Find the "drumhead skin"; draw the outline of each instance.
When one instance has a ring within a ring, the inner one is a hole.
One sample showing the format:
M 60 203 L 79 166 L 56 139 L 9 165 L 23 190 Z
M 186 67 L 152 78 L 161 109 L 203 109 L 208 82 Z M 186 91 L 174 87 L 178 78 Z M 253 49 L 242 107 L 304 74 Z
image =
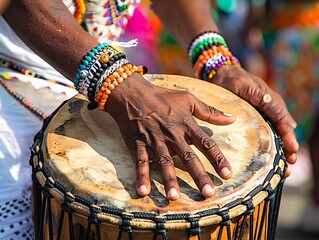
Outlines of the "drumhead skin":
M 88 101 L 82 95 L 78 95 L 68 101 L 55 113 L 45 129 L 41 148 L 43 153 L 44 163 L 55 181 L 59 181 L 74 195 L 81 196 L 98 206 L 105 206 L 116 209 L 123 209 L 127 212 L 147 212 L 159 214 L 182 213 L 187 212 L 191 214 L 216 207 L 220 208 L 238 198 L 243 198 L 255 187 L 263 184 L 268 173 L 274 168 L 273 161 L 277 152 L 275 145 L 273 132 L 269 125 L 255 109 L 245 101 L 228 91 L 213 84 L 191 78 L 172 75 L 146 75 L 146 78 L 156 85 L 182 91 L 189 91 L 204 102 L 226 113 L 230 113 L 236 116 L 236 120 L 233 124 L 225 126 L 218 126 L 197 120 L 200 126 L 217 144 L 232 166 L 233 170 L 233 177 L 228 180 L 221 179 L 216 173 L 204 155 L 193 146 L 192 147 L 203 163 L 207 172 L 215 184 L 216 192 L 213 197 L 204 199 L 195 184 L 178 157 L 174 157 L 175 168 L 181 193 L 179 200 L 170 202 L 166 198 L 160 175 L 155 163 L 151 163 L 151 180 L 152 190 L 150 195 L 142 198 L 137 195 L 135 188 L 135 163 L 132 159 L 124 143 L 116 123 L 109 114 L 96 110 L 89 111 L 87 107 Z

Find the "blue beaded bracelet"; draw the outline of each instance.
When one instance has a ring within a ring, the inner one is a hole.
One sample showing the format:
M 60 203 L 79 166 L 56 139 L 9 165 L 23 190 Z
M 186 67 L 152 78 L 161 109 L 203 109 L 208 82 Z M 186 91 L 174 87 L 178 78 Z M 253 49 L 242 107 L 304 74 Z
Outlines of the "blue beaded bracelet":
M 82 77 L 81 76 L 81 71 L 84 70 L 88 70 L 92 62 L 101 51 L 107 46 L 108 46 L 108 43 L 100 43 L 99 45 L 94 48 L 84 56 L 78 69 L 73 80 L 75 88 L 77 88 L 79 84 Z

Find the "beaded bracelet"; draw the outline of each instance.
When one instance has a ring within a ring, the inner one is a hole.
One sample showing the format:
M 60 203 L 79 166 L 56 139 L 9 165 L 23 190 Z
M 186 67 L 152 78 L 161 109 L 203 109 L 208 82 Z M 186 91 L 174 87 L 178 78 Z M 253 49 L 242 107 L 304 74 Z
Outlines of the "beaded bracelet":
M 223 45 L 227 48 L 228 47 L 226 42 L 223 37 L 219 34 L 215 32 L 205 32 L 193 40 L 189 46 L 188 50 L 188 54 L 192 64 L 194 64 L 198 58 L 204 50 L 207 50 L 213 46 Z
M 125 55 L 124 53 L 120 53 L 115 55 L 110 58 L 107 56 L 110 56 L 104 53 L 100 57 L 100 58 L 95 60 L 91 65 L 91 67 L 87 70 L 82 70 L 81 75 L 81 79 L 79 84 L 77 88 L 77 90 L 88 97 L 91 102 L 94 99 L 95 95 L 95 91 L 98 85 L 98 82 L 102 80 L 104 75 L 110 71 L 108 70 L 114 68 L 115 64 L 116 63 L 121 60 L 126 60 Z
M 198 58 L 193 67 L 197 74 L 197 77 L 199 77 L 199 79 L 203 68 L 209 59 L 210 59 L 215 55 L 219 53 L 221 53 L 223 56 L 230 57 L 232 56 L 231 51 L 230 53 L 229 49 L 222 45 L 218 46 L 213 46 L 209 49 L 208 50 L 204 50 Z
M 130 63 L 129 63 L 115 70 L 112 74 L 107 77 L 98 91 L 96 96 L 94 100 L 97 104 L 99 109 L 102 111 L 106 111 L 105 109 L 105 105 L 108 98 L 111 93 L 111 91 L 115 89 L 115 87 L 122 83 L 122 82 L 134 73 L 136 72 L 140 74 L 140 75 L 144 74 L 144 68 L 140 66 L 139 67 L 135 66 Z
M 79 67 L 74 78 L 74 84 L 77 90 L 88 98 L 91 102 L 88 106 L 89 109 L 93 109 L 97 107 L 101 110 L 105 111 L 105 104 L 108 97 L 112 90 L 121 83 L 128 77 L 134 73 L 144 74 L 147 70 L 147 68 L 140 66 L 139 67 L 135 66 L 128 61 L 124 53 L 120 52 L 106 43 L 101 43 L 90 51 L 82 58 L 80 67 Z
M 92 65 L 103 53 L 108 54 L 110 58 L 111 57 L 121 52 L 112 47 L 107 44 L 109 43 L 100 43 L 99 45 L 94 48 L 89 52 L 82 58 L 81 63 L 76 73 L 73 81 L 76 88 L 79 84 L 81 80 L 82 78 L 82 80 L 86 77 L 85 73 L 87 73 L 84 71 L 88 71 Z
M 239 63 L 237 59 L 233 56 L 225 56 L 220 53 L 218 53 L 208 60 L 206 64 L 205 63 L 205 67 L 202 72 L 201 77 L 204 80 L 211 82 L 212 78 L 217 74 L 218 67 L 219 68 L 224 65 L 239 65 Z
M 100 88 L 107 77 L 109 76 L 115 71 L 120 68 L 129 63 L 130 62 L 126 59 L 122 59 L 116 62 L 111 66 L 102 74 L 100 79 L 99 80 L 96 84 L 96 88 L 95 95 L 95 97 L 97 93 Z
M 211 81 L 214 75 L 216 75 L 218 68 L 224 65 L 240 65 L 239 61 L 232 54 L 228 48 L 226 42 L 223 37 L 219 34 L 215 32 L 204 32 L 193 39 L 188 49 L 188 53 L 197 77 L 209 81 Z

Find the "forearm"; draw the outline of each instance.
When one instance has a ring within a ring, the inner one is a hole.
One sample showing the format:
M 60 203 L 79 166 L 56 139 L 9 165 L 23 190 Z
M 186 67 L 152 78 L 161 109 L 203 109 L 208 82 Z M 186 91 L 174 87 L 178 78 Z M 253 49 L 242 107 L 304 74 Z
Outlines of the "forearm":
M 211 10 L 212 6 L 210 0 L 153 0 L 153 4 L 155 13 L 159 16 L 165 27 L 170 33 L 181 45 L 184 49 L 188 49 L 187 48 L 193 38 L 199 34 L 205 31 L 218 31 L 218 28 L 214 21 L 212 17 Z
M 97 40 L 89 35 L 75 20 L 73 16 L 66 7 L 61 0 L 21 0 L 17 1 L 11 1 L 3 16 L 8 23 L 22 40 L 36 53 L 67 78 L 72 79 L 78 67 L 83 56 L 94 47 L 98 44 Z
M 8 4 L 9 4 L 9 0 L 1 0 L 0 5 L 0 14 L 2 14 L 5 10 Z

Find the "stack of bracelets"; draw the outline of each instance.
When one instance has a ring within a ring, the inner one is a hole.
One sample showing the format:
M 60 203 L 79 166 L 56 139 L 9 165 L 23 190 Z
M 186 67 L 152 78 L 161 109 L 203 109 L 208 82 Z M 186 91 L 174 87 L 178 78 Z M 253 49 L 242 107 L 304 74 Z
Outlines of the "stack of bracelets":
M 198 78 L 211 82 L 213 77 L 216 75 L 218 68 L 224 65 L 240 65 L 238 60 L 232 54 L 228 48 L 227 44 L 223 37 L 218 33 L 209 31 L 202 33 L 194 38 L 191 42 L 188 49 L 188 54 L 194 69 Z
M 106 43 L 101 43 L 85 55 L 82 60 L 81 64 L 74 78 L 74 85 L 77 90 L 88 98 L 92 102 L 89 105 L 89 110 L 98 107 L 100 110 L 105 111 L 105 104 L 112 90 L 130 76 L 134 73 L 144 74 L 148 70 L 143 66 L 136 66 L 130 63 L 126 58 L 125 54 L 117 50 Z

